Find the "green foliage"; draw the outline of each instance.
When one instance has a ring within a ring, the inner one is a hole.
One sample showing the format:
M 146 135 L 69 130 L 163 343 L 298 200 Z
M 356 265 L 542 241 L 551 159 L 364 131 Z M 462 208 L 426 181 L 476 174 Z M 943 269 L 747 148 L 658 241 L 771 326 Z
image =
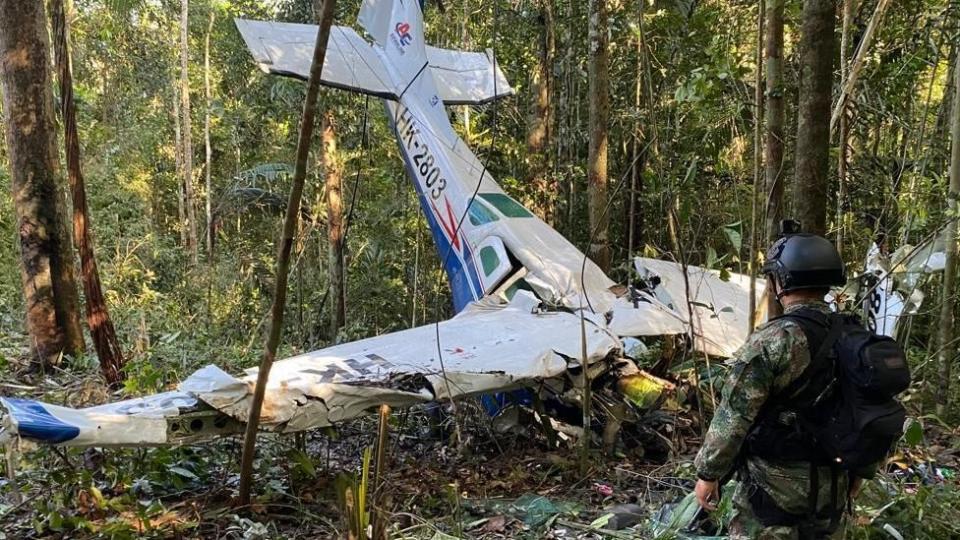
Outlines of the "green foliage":
M 349 531 L 351 538 L 362 539 L 368 538 L 368 528 L 371 522 L 371 514 L 368 508 L 368 494 L 370 490 L 370 472 L 372 453 L 372 447 L 366 447 L 364 451 L 360 479 L 354 476 L 342 475 L 337 479 L 337 494 L 341 513 Z

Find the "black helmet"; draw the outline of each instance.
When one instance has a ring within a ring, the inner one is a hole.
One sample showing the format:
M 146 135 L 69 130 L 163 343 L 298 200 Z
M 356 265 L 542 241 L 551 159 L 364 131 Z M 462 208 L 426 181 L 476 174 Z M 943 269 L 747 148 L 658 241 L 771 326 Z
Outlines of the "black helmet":
M 780 287 L 778 294 L 804 289 L 817 289 L 846 284 L 844 264 L 837 250 L 830 241 L 820 236 L 808 233 L 797 233 L 784 236 L 775 242 L 767 252 L 766 262 L 761 269 L 762 274 L 774 276 Z

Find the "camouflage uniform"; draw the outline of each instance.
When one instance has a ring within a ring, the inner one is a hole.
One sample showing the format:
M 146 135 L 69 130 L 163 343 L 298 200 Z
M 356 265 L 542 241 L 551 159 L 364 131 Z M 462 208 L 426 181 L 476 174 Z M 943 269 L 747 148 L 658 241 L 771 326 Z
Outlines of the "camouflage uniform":
M 757 328 L 732 361 L 732 369 L 722 391 L 722 398 L 695 462 L 698 476 L 704 479 L 722 479 L 733 469 L 745 438 L 768 397 L 781 391 L 804 372 L 811 360 L 806 336 L 798 324 L 788 319 L 777 319 Z M 749 502 L 750 495 L 759 487 L 783 510 L 793 514 L 805 515 L 809 512 L 810 464 L 805 462 L 771 462 L 751 455 L 741 467 L 741 481 L 733 496 L 734 511 L 730 526 L 731 538 L 782 539 L 798 538 L 797 529 L 789 527 L 764 527 L 757 519 Z M 831 473 L 829 467 L 820 467 L 819 474 L 818 512 L 825 512 L 831 501 Z M 790 306 L 787 313 L 802 309 L 813 309 L 829 313 L 827 305 L 821 302 Z M 845 502 L 848 481 L 845 474 L 840 474 L 838 489 L 840 503 Z M 817 529 L 827 530 L 830 522 L 817 523 Z M 841 537 L 842 530 L 833 536 L 825 533 L 820 538 Z

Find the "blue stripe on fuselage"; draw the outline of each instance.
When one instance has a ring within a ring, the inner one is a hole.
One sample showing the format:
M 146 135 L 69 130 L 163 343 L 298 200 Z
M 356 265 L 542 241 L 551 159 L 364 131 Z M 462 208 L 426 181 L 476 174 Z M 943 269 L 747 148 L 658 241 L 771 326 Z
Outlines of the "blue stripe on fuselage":
M 426 217 L 440 257 L 445 258 L 444 267 L 450 282 L 455 312 L 459 312 L 469 304 L 479 298 L 474 291 L 478 291 L 482 295 L 482 288 L 469 246 L 461 235 L 461 244 L 464 248 L 464 259 L 466 266 L 462 263 L 456 251 L 451 245 L 430 207 L 430 203 L 420 184 L 414 168 L 397 127 L 394 116 L 390 109 L 389 104 L 384 99 L 384 104 L 390 125 L 393 131 L 408 174 L 416 190 L 422 211 Z M 398 111 L 405 106 L 399 105 Z

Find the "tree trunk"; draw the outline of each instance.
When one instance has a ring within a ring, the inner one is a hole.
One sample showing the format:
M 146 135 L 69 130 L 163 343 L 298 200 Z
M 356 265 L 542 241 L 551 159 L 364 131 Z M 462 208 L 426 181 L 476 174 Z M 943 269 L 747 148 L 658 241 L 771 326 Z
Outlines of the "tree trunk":
M 644 41 L 638 32 L 635 42 L 636 68 L 634 84 L 634 121 L 630 154 L 631 158 L 630 181 L 630 189 L 628 194 L 627 215 L 627 240 L 626 249 L 629 265 L 633 264 L 632 260 L 635 246 L 642 241 L 641 237 L 643 229 L 643 210 L 640 194 L 643 190 L 643 176 L 647 152 L 643 147 L 644 135 L 640 118 L 642 101 L 645 68 Z M 644 14 L 644 4 L 642 0 L 637 2 L 638 12 L 638 28 L 641 27 Z M 632 278 L 633 272 L 629 272 L 628 284 L 632 284 Z
M 184 247 L 188 246 L 187 231 L 186 227 L 187 221 L 184 203 L 183 164 L 181 115 L 180 98 L 175 84 L 172 90 L 173 100 L 174 133 L 175 143 L 174 151 L 176 176 L 177 180 L 177 201 L 178 219 L 177 228 L 180 238 L 180 245 Z
M 183 133 L 182 134 L 182 164 L 184 195 L 184 203 L 186 218 L 187 249 L 190 257 L 191 264 L 196 265 L 198 258 L 196 211 L 194 199 L 192 161 L 192 126 L 189 81 L 189 31 L 188 21 L 189 15 L 189 0 L 181 0 L 180 35 L 180 62 L 181 66 L 180 91 Z
M 833 77 L 835 14 L 835 0 L 803 0 L 803 19 L 799 51 L 801 70 L 799 89 L 797 133 L 795 156 L 795 173 L 793 199 L 796 219 L 800 221 L 805 231 L 821 235 L 826 235 L 826 227 L 829 163 L 830 123 Z
M 205 146 L 205 196 L 206 248 L 208 261 L 212 263 L 214 256 L 214 228 L 212 214 L 212 184 L 211 180 L 212 172 L 212 151 L 210 135 L 211 109 L 210 60 L 210 39 L 215 19 L 214 7 L 210 5 L 208 25 L 204 45 L 204 82 L 205 104 L 204 132 Z
M 60 185 L 49 63 L 49 45 L 43 2 L 25 2 L 21 0 L 0 0 L 0 84 L 2 88 L 5 131 L 21 256 L 21 274 L 26 306 L 26 324 L 32 347 L 40 366 L 56 363 L 61 352 L 72 355 L 83 353 L 84 345 L 78 307 L 79 302 L 74 273 L 72 247 L 66 221 L 64 196 Z
M 783 217 L 784 174 L 783 167 L 785 110 L 784 105 L 783 66 L 784 24 L 784 0 L 768 0 L 766 6 L 765 53 L 766 89 L 766 128 L 764 160 L 765 164 L 765 237 L 769 243 L 775 242 L 778 232 L 778 223 Z M 781 308 L 774 295 L 772 288 L 767 286 L 767 314 L 769 319 L 779 314 Z
M 951 119 L 951 151 L 949 192 L 947 196 L 947 215 L 950 219 L 946 229 L 946 261 L 943 280 L 940 328 L 939 378 L 936 402 L 936 413 L 941 416 L 948 410 L 952 365 L 956 360 L 958 346 L 954 341 L 957 292 L 958 226 L 957 227 L 958 201 L 960 197 L 960 99 L 955 98 L 960 95 L 960 54 L 955 59 L 953 86 L 954 96 Z
M 245 429 L 239 485 L 239 505 L 249 506 L 256 439 L 266 386 L 280 340 L 286 299 L 289 268 L 293 239 L 299 224 L 302 193 L 305 182 L 310 143 L 313 133 L 316 105 L 322 69 L 334 11 L 336 0 L 323 0 L 322 7 L 317 6 L 321 0 L 315 0 L 319 24 L 307 87 L 297 145 L 294 175 L 286 210 L 282 236 L 278 252 L 275 291 L 272 305 L 268 338 L 259 369 Z
M 592 260 L 605 272 L 609 272 L 611 260 L 609 240 L 609 215 L 607 208 L 608 177 L 607 172 L 609 106 L 609 94 L 607 0 L 589 0 L 589 22 L 588 26 L 589 48 L 589 63 L 588 67 L 589 87 L 589 127 L 588 174 L 588 202 L 591 239 L 589 254 Z
M 749 317 L 748 324 L 749 332 L 754 329 L 756 318 L 756 293 L 757 257 L 759 239 L 757 234 L 758 220 L 758 197 L 763 179 L 762 175 L 763 167 L 763 124 L 764 102 L 763 77 L 763 54 L 765 18 L 765 0 L 760 0 L 758 4 L 756 47 L 756 57 L 754 118 L 753 187 L 751 194 L 751 224 L 749 254 L 750 260 L 748 268 L 750 278 L 748 310 Z
M 110 386 L 116 386 L 123 380 L 123 358 L 114 327 L 102 290 L 89 223 L 84 180 L 81 169 L 80 148 L 72 83 L 72 69 L 69 48 L 69 24 L 66 17 L 66 0 L 55 0 L 51 3 L 55 45 L 55 55 L 59 78 L 62 117 L 63 121 L 68 178 L 73 200 L 73 230 L 81 263 L 81 276 L 86 304 L 85 314 L 102 373 Z
M 553 82 L 552 73 L 555 55 L 555 42 L 552 0 L 540 0 L 541 47 L 533 77 L 533 100 L 527 137 L 527 148 L 534 189 L 534 202 L 532 208 L 539 217 L 549 224 L 553 225 L 556 185 L 551 179 L 552 165 L 551 165 L 553 106 L 552 100 Z
M 329 257 L 329 283 L 331 298 L 331 336 L 335 339 L 338 332 L 345 324 L 345 282 L 344 259 L 344 223 L 342 193 L 342 172 L 337 151 L 336 129 L 332 110 L 328 110 L 323 115 L 321 121 L 321 159 L 325 181 L 325 186 L 327 213 Z
M 954 90 L 953 85 L 948 84 L 944 90 L 937 116 L 936 123 L 932 139 L 934 141 L 942 141 L 946 140 L 950 127 Z M 933 156 L 931 165 L 938 171 L 946 166 L 946 145 L 936 144 L 931 146 Z M 949 63 L 946 81 L 954 81 L 957 64 L 956 58 L 960 52 L 960 46 L 955 40 L 950 46 Z M 948 16 L 948 20 L 960 19 L 960 17 L 952 17 Z
M 849 112 L 849 101 L 847 95 L 842 95 L 840 99 L 839 114 L 838 171 L 836 215 L 836 245 L 838 252 L 843 253 L 844 249 L 845 221 L 845 206 L 849 144 L 850 120 L 848 116 Z M 849 65 L 848 58 L 850 49 L 849 45 L 851 29 L 856 8 L 855 4 L 858 0 L 843 0 L 843 11 L 840 52 L 841 80 L 846 81 L 849 76 Z

